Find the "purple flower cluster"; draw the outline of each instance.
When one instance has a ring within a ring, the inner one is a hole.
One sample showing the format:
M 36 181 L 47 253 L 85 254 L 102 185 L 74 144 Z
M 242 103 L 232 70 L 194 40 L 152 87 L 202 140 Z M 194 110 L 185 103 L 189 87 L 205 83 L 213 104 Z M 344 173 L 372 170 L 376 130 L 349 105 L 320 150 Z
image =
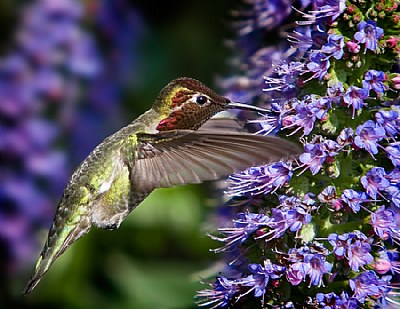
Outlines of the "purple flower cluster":
M 259 134 L 276 134 L 301 143 L 305 151 L 294 160 L 252 168 L 230 177 L 228 193 L 232 200 L 248 197 L 247 203 L 241 205 L 243 213 L 233 220 L 233 227 L 218 229 L 223 236 L 213 238 L 224 243 L 216 252 L 225 252 L 225 259 L 229 267 L 221 273 L 237 274 L 232 279 L 237 285 L 235 295 L 229 294 L 229 301 L 215 307 L 231 307 L 250 298 L 253 290 L 253 297 L 263 297 L 262 304 L 292 308 L 357 308 L 384 307 L 389 301 L 398 306 L 399 302 L 393 289 L 400 281 L 400 221 L 400 146 L 399 142 L 400 112 L 398 106 L 399 91 L 397 84 L 399 66 L 393 65 L 399 60 L 400 40 L 390 35 L 399 19 L 394 3 L 368 0 L 364 3 L 335 0 L 301 1 L 302 10 L 293 9 L 303 18 L 287 37 L 298 50 L 284 49 L 272 72 L 261 65 L 257 70 L 264 70 L 265 92 L 272 101 L 269 112 L 251 123 L 259 125 Z M 279 266 L 279 276 L 273 278 L 270 271 Z M 246 217 L 242 225 L 238 224 L 244 213 Z M 260 197 L 257 204 L 249 199 Z M 261 277 L 254 278 L 254 268 Z M 261 266 L 269 264 L 268 272 Z M 264 14 L 263 21 L 269 20 Z

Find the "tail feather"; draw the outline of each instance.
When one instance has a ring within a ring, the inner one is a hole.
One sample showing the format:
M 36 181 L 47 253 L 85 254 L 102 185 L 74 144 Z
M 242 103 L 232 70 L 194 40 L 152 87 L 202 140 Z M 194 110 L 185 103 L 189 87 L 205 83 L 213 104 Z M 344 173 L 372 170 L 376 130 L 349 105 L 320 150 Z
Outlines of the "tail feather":
M 27 295 L 33 290 L 55 261 L 68 247 L 78 239 L 84 235 L 89 231 L 91 225 L 88 220 L 83 220 L 78 224 L 74 226 L 65 226 L 58 234 L 54 223 L 51 228 L 45 245 L 41 253 L 33 274 L 31 278 L 25 287 L 22 292 L 23 295 Z

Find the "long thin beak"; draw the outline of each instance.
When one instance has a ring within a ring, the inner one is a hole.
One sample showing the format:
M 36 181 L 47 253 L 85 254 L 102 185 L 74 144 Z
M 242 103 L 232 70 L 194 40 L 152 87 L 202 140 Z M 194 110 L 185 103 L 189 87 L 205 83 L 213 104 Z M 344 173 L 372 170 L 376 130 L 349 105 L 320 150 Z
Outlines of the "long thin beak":
M 230 102 L 227 104 L 227 108 L 230 109 L 237 109 L 248 110 L 253 111 L 266 113 L 269 110 L 258 107 L 242 103 L 236 102 Z

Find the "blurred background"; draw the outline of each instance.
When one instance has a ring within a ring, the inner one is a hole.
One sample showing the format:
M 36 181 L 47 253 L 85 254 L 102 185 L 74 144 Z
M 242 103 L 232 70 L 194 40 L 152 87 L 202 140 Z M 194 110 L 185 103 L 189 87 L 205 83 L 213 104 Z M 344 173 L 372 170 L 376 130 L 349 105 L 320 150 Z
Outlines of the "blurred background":
M 134 119 L 149 108 L 160 90 L 171 80 L 180 76 L 191 76 L 215 88 L 216 77 L 226 71 L 230 51 L 223 42 L 230 37 L 230 13 L 239 1 L 225 0 L 184 1 L 180 0 L 161 1 L 151 0 L 36 0 L 26 1 L 0 0 L 0 26 L 2 30 L 0 41 L 0 277 L 0 308 L 196 308 L 193 298 L 196 290 L 201 289 L 200 278 L 208 276 L 216 256 L 208 249 L 218 247 L 205 234 L 214 230 L 210 218 L 219 201 L 212 198 L 212 185 L 190 186 L 156 191 L 132 213 L 117 231 L 94 230 L 75 244 L 56 262 L 31 295 L 22 298 L 21 291 L 31 274 L 45 239 L 63 189 L 74 169 L 100 141 Z

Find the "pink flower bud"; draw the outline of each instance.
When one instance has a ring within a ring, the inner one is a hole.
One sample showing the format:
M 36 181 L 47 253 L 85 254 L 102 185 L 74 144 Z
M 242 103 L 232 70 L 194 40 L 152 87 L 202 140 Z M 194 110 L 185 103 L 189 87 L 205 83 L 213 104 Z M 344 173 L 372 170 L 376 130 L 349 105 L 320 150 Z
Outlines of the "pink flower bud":
M 390 270 L 391 269 L 391 265 L 390 261 L 384 260 L 386 259 L 378 259 L 373 265 L 373 266 L 375 270 L 378 274 L 384 274 Z
M 360 47 L 358 43 L 354 41 L 349 41 L 345 43 L 347 44 L 346 45 L 349 51 L 349 52 L 354 53 L 359 53 L 360 51 Z
M 386 40 L 387 46 L 390 48 L 395 48 L 397 46 L 397 42 L 400 40 L 398 38 L 391 36 L 390 38 Z
M 399 90 L 400 90 L 400 74 L 397 74 L 397 76 L 391 79 L 392 84 L 394 89 Z

